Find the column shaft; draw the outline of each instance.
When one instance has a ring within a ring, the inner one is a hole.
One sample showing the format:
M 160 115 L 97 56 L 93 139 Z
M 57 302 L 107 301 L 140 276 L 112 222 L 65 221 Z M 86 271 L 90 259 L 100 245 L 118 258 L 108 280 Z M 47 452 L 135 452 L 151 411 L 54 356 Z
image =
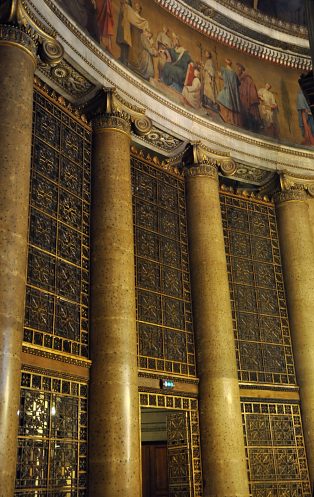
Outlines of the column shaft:
M 192 284 L 193 312 L 197 343 L 197 361 L 199 378 L 201 446 L 204 484 L 204 497 L 217 496 L 248 496 L 249 492 L 241 414 L 230 299 L 217 177 L 217 172 L 213 166 L 203 166 L 191 169 L 187 179 L 187 205 Z
M 118 497 L 126 496 L 139 497 L 141 492 L 139 416 L 137 374 L 137 350 L 135 304 L 135 283 L 130 160 L 130 149 L 129 124 L 119 118 L 106 118 L 95 133 L 93 152 L 92 231 L 91 326 L 91 347 L 92 361 L 90 395 L 90 425 L 89 470 L 90 474 L 89 493 L 91 497 Z
M 280 244 L 286 289 L 289 316 L 296 371 L 300 392 L 303 424 L 311 481 L 313 487 L 314 477 L 314 245 L 308 209 L 305 198 L 301 198 L 277 203 L 277 212 Z
M 32 125 L 32 112 L 34 65 L 34 56 L 35 46 L 30 38 L 17 28 L 0 25 L 0 176 L 0 350 L 0 497 L 13 497 L 16 468 L 18 414 L 20 395 L 20 378 L 27 260 L 27 241 Z

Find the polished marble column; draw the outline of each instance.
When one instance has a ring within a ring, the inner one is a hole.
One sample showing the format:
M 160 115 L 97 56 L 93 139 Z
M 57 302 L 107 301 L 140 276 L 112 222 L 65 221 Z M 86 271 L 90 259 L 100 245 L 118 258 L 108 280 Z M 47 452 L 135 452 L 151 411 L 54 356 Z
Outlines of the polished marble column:
M 194 325 L 196 334 L 198 375 L 200 379 L 199 391 L 200 413 L 201 447 L 204 488 L 204 497 L 247 497 L 249 493 L 241 413 L 231 309 L 224 240 L 220 207 L 217 169 L 214 165 L 203 163 L 190 168 L 186 172 L 187 206 Z
M 107 114 L 94 119 L 93 126 L 94 131 L 92 169 L 93 181 L 92 185 L 91 278 L 91 356 L 92 362 L 90 386 L 89 421 L 90 430 L 89 439 L 89 497 L 139 497 L 141 493 L 139 413 L 137 377 L 137 344 L 136 331 L 134 254 L 131 185 L 130 156 L 130 125 L 125 115 L 113 115 Z
M 26 277 L 27 265 L 27 241 L 32 125 L 33 82 L 36 59 L 36 46 L 32 39 L 22 30 L 12 26 L 0 25 L 0 462 L 0 497 L 13 497 L 16 467 L 18 418 L 20 395 L 20 378 Z
M 301 406 L 304 434 L 312 486 L 314 481 L 314 249 L 313 234 L 309 216 L 309 208 L 307 202 L 307 196 L 304 190 L 293 189 L 289 191 L 283 191 L 275 196 L 279 235 L 286 290 L 292 341 L 297 379 L 300 390 Z

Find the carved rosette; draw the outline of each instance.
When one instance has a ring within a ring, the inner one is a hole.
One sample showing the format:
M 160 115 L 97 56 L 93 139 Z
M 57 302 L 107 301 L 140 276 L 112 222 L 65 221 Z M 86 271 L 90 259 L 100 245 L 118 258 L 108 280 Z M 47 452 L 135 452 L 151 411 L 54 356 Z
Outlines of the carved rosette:
M 127 113 L 119 112 L 120 113 L 102 114 L 97 116 L 93 119 L 92 124 L 94 133 L 101 133 L 107 130 L 114 130 L 126 133 L 126 134 L 130 135 L 131 129 L 131 125 L 130 118 Z
M 0 24 L 0 45 L 7 45 L 16 46 L 23 49 L 31 56 L 36 65 L 37 51 L 37 43 L 32 36 L 27 33 L 23 28 L 4 24 Z
M 202 163 L 195 166 L 190 167 L 185 169 L 185 177 L 205 176 L 215 180 L 216 181 L 218 181 L 218 174 L 217 165 L 214 163 Z

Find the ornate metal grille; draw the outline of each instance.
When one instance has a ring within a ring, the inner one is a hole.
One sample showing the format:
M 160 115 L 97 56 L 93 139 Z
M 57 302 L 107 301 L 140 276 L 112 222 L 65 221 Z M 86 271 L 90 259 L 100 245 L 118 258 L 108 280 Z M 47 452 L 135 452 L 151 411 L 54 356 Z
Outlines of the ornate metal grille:
M 185 204 L 184 183 L 182 179 L 138 159 L 132 158 L 134 220 L 135 228 L 135 256 L 136 272 L 139 368 L 144 369 L 170 372 L 179 375 L 196 376 L 191 304 Z
M 251 488 L 253 497 L 310 497 L 311 493 L 304 443 L 300 409 L 299 405 L 290 403 L 243 401 L 242 406 L 246 449 L 247 453 Z
M 189 480 L 188 485 L 191 491 L 177 489 L 173 489 L 171 495 L 177 497 L 186 497 L 187 494 L 190 497 L 200 497 L 203 495 L 202 488 L 202 471 L 201 464 L 200 441 L 198 405 L 197 399 L 172 395 L 140 392 L 140 407 L 147 407 L 173 410 L 174 413 L 179 411 L 186 413 L 187 421 L 185 425 L 186 432 L 182 436 L 189 447 L 189 454 L 190 466 L 187 470 L 186 478 Z M 185 466 L 181 467 L 182 461 L 182 457 L 177 457 L 173 454 L 174 458 L 170 462 L 171 470 L 174 476 L 182 473 Z
M 295 384 L 296 382 L 284 287 L 275 214 L 273 205 L 225 194 L 221 196 L 221 203 L 231 298 L 233 309 L 233 320 L 236 343 L 239 377 L 240 381 L 285 384 Z
M 54 376 L 46 376 L 27 371 L 22 371 L 21 397 L 19 416 L 18 455 L 16 482 L 16 497 L 85 497 L 87 482 L 87 384 Z
M 29 253 L 25 321 L 24 341 L 35 346 L 44 347 L 75 355 L 88 356 L 88 313 L 89 291 L 89 221 L 90 199 L 90 130 L 72 117 L 63 109 L 44 95 L 36 91 L 34 95 L 32 163 L 30 205 L 29 234 Z

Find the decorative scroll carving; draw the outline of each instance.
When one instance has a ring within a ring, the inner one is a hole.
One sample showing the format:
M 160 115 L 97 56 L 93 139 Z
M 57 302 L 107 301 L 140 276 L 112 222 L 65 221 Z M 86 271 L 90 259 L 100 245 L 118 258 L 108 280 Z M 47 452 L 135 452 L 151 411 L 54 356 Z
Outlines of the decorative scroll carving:
M 152 125 L 151 121 L 148 117 L 144 115 L 144 111 L 133 106 L 122 98 L 114 89 L 110 88 L 111 89 L 102 89 L 88 104 L 86 108 L 87 113 L 93 121 L 93 128 L 96 133 L 101 132 L 102 129 L 111 128 L 120 130 L 129 134 L 131 130 L 131 124 L 133 131 L 141 136 L 148 134 L 151 129 Z
M 32 12 L 24 0 L 5 0 L 0 13 L 0 19 L 2 22 L 13 23 L 22 27 L 39 45 L 38 53 L 44 62 L 53 65 L 57 64 L 63 59 L 64 50 L 60 43 L 55 38 L 55 32 L 48 28 L 35 18 Z M 32 50 L 33 55 L 36 57 L 37 53 L 37 46 L 35 52 Z M 25 42 L 20 44 L 24 45 Z
M 293 200 L 300 201 L 305 201 L 308 195 L 312 197 L 314 196 L 314 177 L 305 177 L 284 173 L 280 174 L 280 185 L 281 191 L 277 192 L 274 196 L 274 200 L 279 204 L 284 202 Z

